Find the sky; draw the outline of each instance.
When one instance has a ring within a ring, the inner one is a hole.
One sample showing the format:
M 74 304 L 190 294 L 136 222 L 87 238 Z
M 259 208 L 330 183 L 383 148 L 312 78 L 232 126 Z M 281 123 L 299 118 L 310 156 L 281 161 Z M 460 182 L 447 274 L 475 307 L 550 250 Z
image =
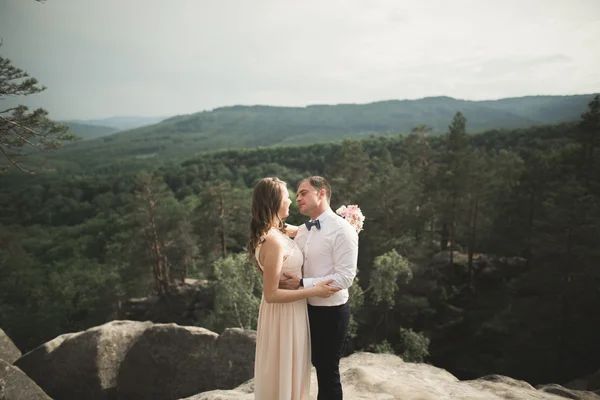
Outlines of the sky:
M 23 104 L 47 109 L 53 119 L 92 119 L 126 115 L 163 116 L 186 114 L 237 104 L 253 105 L 302 106 L 314 104 L 363 103 L 394 99 L 414 99 L 432 96 L 448 96 L 461 99 L 483 100 L 530 95 L 558 95 L 600 93 L 600 0 L 220 0 L 48 0 L 42 4 L 32 0 L 0 0 L 0 54 L 39 80 L 48 89 L 39 95 L 0 100 L 3 104 Z

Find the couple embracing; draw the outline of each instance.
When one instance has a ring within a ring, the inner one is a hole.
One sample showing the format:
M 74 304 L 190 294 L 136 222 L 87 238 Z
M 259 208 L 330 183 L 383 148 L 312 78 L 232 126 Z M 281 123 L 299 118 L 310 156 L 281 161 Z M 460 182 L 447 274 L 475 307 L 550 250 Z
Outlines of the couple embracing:
M 297 202 L 300 212 L 311 220 L 298 227 L 285 224 L 291 202 L 285 182 L 275 178 L 264 178 L 255 186 L 252 207 L 251 233 L 248 245 L 249 256 L 257 263 L 263 278 L 263 291 L 258 320 L 255 366 L 255 398 L 259 400 L 302 400 L 309 399 L 311 363 L 316 367 L 319 400 L 337 400 L 343 398 L 340 380 L 339 363 L 342 354 L 350 320 L 349 289 L 356 274 L 358 251 L 358 234 L 354 227 L 330 208 L 331 186 L 323 177 L 313 176 L 301 181 L 297 189 Z

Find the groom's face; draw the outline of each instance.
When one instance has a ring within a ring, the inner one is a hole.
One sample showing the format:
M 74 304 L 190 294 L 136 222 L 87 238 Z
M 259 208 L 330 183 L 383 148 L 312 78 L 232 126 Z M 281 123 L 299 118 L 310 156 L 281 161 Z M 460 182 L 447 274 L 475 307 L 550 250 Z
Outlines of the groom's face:
M 297 194 L 297 199 L 296 199 L 300 213 L 306 216 L 310 216 L 312 213 L 318 206 L 322 200 L 323 196 L 308 182 L 304 182 L 298 187 Z

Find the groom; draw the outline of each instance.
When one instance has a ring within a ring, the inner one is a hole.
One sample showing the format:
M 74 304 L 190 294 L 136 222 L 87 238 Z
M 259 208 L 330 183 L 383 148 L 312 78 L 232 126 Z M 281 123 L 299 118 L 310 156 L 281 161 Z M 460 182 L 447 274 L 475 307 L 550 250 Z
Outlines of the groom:
M 331 187 L 327 180 L 319 176 L 312 176 L 301 181 L 297 190 L 297 203 L 301 214 L 309 217 L 310 221 L 299 227 L 295 239 L 304 256 L 303 279 L 286 273 L 279 287 L 290 289 L 308 288 L 323 280 L 334 279 L 333 285 L 342 289 L 328 298 L 308 297 L 308 310 L 310 326 L 312 353 L 312 363 L 316 368 L 318 384 L 318 400 L 337 400 L 343 398 L 339 369 L 339 364 L 348 330 L 350 315 L 349 294 L 348 290 L 356 276 L 358 252 L 358 235 L 355 229 L 344 219 L 330 209 Z

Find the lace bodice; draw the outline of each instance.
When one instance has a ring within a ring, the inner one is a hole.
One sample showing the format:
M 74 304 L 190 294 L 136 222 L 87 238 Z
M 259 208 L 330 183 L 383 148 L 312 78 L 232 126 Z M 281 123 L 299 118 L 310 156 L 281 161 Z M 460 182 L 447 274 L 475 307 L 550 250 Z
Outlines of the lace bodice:
M 279 230 L 272 228 L 267 234 L 267 236 L 274 235 L 278 236 L 278 240 L 282 242 L 284 246 L 284 254 L 283 259 L 282 272 L 288 272 L 301 277 L 302 275 L 303 256 L 300 249 L 293 239 L 290 238 Z M 261 245 L 258 245 L 255 252 L 255 256 L 259 266 L 262 271 L 263 267 L 260 262 L 259 257 Z

